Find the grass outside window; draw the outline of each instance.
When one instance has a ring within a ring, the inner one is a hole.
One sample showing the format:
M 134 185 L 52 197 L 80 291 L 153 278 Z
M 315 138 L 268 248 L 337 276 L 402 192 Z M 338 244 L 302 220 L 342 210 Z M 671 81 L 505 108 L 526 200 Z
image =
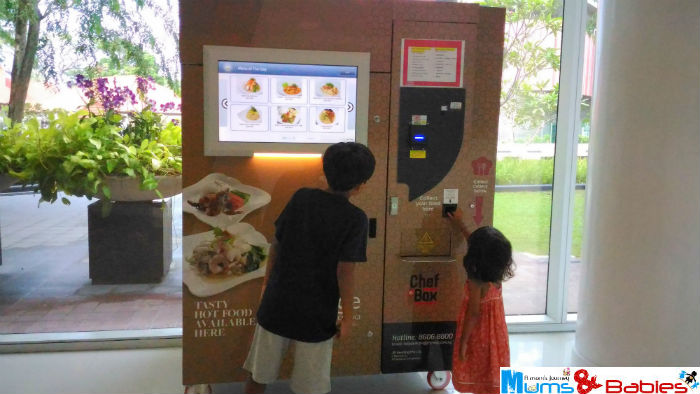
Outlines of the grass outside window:
M 536 255 L 545 256 L 549 254 L 549 247 L 551 216 L 552 196 L 551 191 L 525 191 L 521 192 L 495 192 L 494 226 L 500 230 L 510 239 L 514 251 L 530 253 Z M 581 257 L 581 245 L 583 226 L 583 217 L 585 190 L 575 190 L 573 234 L 571 254 L 577 257 Z

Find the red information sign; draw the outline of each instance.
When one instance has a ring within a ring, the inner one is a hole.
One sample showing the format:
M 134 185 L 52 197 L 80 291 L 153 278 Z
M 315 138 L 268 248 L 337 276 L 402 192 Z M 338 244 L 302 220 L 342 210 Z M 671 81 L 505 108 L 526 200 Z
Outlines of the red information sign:
M 464 41 L 457 40 L 402 39 L 401 86 L 430 87 L 462 87 L 462 79 L 464 59 Z

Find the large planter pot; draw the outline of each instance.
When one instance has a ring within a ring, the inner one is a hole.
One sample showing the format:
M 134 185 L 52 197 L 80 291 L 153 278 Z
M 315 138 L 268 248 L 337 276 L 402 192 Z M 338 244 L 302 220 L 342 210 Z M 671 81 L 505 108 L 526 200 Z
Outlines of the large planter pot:
M 155 190 L 142 190 L 140 187 L 141 180 L 137 177 L 115 176 L 107 176 L 104 181 L 105 185 L 110 188 L 112 201 L 149 201 L 161 198 L 156 194 Z M 163 198 L 171 197 L 182 192 L 182 175 L 172 176 L 157 176 L 158 184 L 157 188 L 160 192 Z
M 18 182 L 18 179 L 7 174 L 0 174 L 0 191 L 6 190 L 8 188 L 17 182 Z

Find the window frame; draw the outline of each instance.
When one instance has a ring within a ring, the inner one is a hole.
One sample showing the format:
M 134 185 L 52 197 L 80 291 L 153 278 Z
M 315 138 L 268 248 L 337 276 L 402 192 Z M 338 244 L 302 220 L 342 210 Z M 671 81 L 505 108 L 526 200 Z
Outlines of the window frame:
M 574 331 L 576 326 L 576 314 L 567 312 L 568 265 L 570 261 L 574 218 L 574 201 L 576 181 L 576 165 L 578 141 L 578 131 L 580 127 L 580 105 L 582 90 L 582 77 L 588 0 L 563 0 L 562 38 L 557 115 L 557 131 L 555 143 L 553 185 L 546 301 L 546 311 L 544 315 L 522 315 L 505 317 L 511 332 Z
M 567 290 L 568 280 L 567 269 L 569 264 L 572 239 L 578 134 L 580 127 L 580 108 L 588 0 L 563 0 L 563 12 L 560 79 L 557 113 L 557 131 L 555 145 L 548 275 L 547 280 L 546 313 L 542 315 L 512 315 L 506 317 L 509 332 L 525 333 L 530 332 L 575 331 L 577 314 L 567 312 Z M 0 354 L 28 351 L 45 351 L 103 349 L 118 349 L 165 346 L 180 346 L 182 337 L 182 328 L 62 333 L 8 334 L 0 335 Z

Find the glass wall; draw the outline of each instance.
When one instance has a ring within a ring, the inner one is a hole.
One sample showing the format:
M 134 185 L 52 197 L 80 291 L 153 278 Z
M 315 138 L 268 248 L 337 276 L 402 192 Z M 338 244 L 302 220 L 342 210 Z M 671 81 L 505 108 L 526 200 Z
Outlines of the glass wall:
M 575 312 L 581 271 L 581 251 L 588 139 L 590 135 L 590 114 L 595 46 L 595 2 L 587 2 L 588 23 L 582 48 L 568 48 L 570 52 L 586 54 L 577 77 L 583 74 L 580 105 L 580 126 L 576 131 L 578 147 L 574 156 L 576 170 L 563 178 L 575 176 L 572 209 L 557 203 L 555 176 L 555 158 L 560 150 L 558 133 L 572 133 L 560 120 L 563 98 L 559 96 L 560 84 L 572 72 L 562 68 L 563 28 L 565 21 L 564 0 L 531 0 L 525 1 L 485 0 L 472 2 L 508 8 L 502 86 L 495 202 L 494 225 L 503 231 L 513 244 L 517 275 L 504 286 L 505 305 L 508 315 L 530 318 L 541 315 L 552 316 L 553 297 L 563 303 L 562 312 Z M 0 233 L 2 252 L 0 267 L 0 334 L 180 328 L 182 319 L 181 197 L 165 199 L 169 205 L 145 208 L 159 223 L 155 227 L 163 238 L 145 247 L 133 245 L 135 255 L 153 252 L 169 255 L 158 269 L 161 275 L 156 279 L 124 278 L 118 264 L 112 267 L 115 281 L 95 273 L 93 250 L 89 246 L 89 227 L 110 214 L 110 208 L 96 207 L 97 199 L 67 197 L 70 205 L 61 204 L 62 194 L 55 203 L 39 202 L 40 196 L 16 184 L 0 193 Z M 103 234 L 99 242 L 114 249 L 118 242 L 133 236 L 143 239 L 154 235 L 126 233 L 117 226 Z M 570 223 L 571 231 L 566 233 L 570 258 L 563 260 L 551 251 L 563 249 L 558 240 L 563 214 L 563 223 Z M 586 0 L 567 0 L 566 5 L 581 5 Z M 42 119 L 42 127 L 49 127 L 48 119 Z M 161 107 L 162 113 L 173 109 Z M 170 111 L 169 116 L 180 115 Z
M 510 239 L 513 246 L 517 273 L 504 288 L 505 312 L 510 315 L 541 315 L 546 313 L 548 281 L 555 143 L 557 130 L 557 115 L 563 18 L 563 2 L 538 0 L 514 2 L 505 0 L 489 0 L 477 3 L 485 6 L 506 7 L 505 47 L 502 84 L 496 175 L 496 188 L 494 214 L 494 226 L 498 228 Z
M 587 4 L 586 31 L 584 39 L 581 93 L 580 125 L 577 142 L 576 186 L 574 204 L 573 228 L 571 244 L 571 256 L 567 270 L 568 277 L 567 292 L 567 313 L 573 313 L 577 312 L 579 292 L 579 287 L 582 271 L 582 255 L 581 251 L 583 239 L 583 232 L 588 158 L 588 144 L 591 134 L 591 123 L 592 109 L 591 105 L 593 94 L 594 70 L 596 46 L 596 29 L 597 9 L 594 4 Z
M 0 268 L 0 334 L 154 329 L 180 327 L 182 318 L 181 297 L 181 212 L 179 197 L 168 199 L 166 205 L 150 204 L 150 214 L 157 216 L 162 209 L 166 216 L 174 200 L 172 211 L 175 215 L 165 230 L 171 232 L 163 237 L 163 224 L 156 228 L 163 240 L 143 226 L 134 226 L 129 234 L 116 232 L 105 234 L 101 242 L 118 243 L 120 239 L 142 239 L 150 236 L 151 247 L 145 249 L 135 240 L 130 253 L 128 245 L 122 248 L 126 255 L 162 253 L 164 249 L 174 253 L 167 257 L 167 267 L 160 267 L 163 274 L 157 278 L 143 270 L 135 270 L 126 277 L 123 270 L 130 264 L 119 267 L 109 254 L 114 252 L 114 248 L 90 248 L 89 239 L 96 232 L 110 229 L 103 224 L 90 223 L 100 200 L 61 196 L 70 200 L 70 204 L 39 202 L 39 194 L 15 190 L 0 194 L 0 221 L 2 241 L 2 264 Z M 100 261 L 110 265 L 105 270 L 95 265 Z M 109 213 L 111 217 L 119 216 L 118 208 Z M 102 216 L 101 207 L 95 214 Z M 164 248 L 164 242 L 172 243 Z M 89 226 L 94 233 L 89 235 Z
M 33 20 L 41 13 L 37 43 L 27 45 L 26 56 L 36 50 L 36 62 L 17 74 L 30 74 L 23 111 L 8 97 L 23 85 L 21 78 L 16 78 L 14 64 L 25 63 L 10 50 L 0 60 L 4 83 L 0 85 L 0 231 L 2 258 L 0 262 L 0 334 L 33 334 L 31 341 L 54 337 L 35 334 L 156 329 L 179 329 L 182 323 L 181 210 L 178 185 L 168 186 L 171 182 L 177 183 L 181 171 L 180 86 L 180 61 L 177 47 L 179 27 L 178 3 L 140 2 L 112 2 L 112 7 L 93 7 L 93 3 L 75 2 L 61 8 L 44 1 L 27 8 L 27 1 L 8 11 L 7 24 Z M 13 47 L 0 44 L 0 50 Z
M 588 139 L 590 135 L 590 102 L 592 96 L 596 2 L 583 0 L 531 0 L 527 1 L 486 0 L 468 2 L 506 8 L 506 30 L 496 184 L 494 223 L 513 243 L 517 274 L 504 286 L 505 312 L 512 317 L 519 316 L 515 321 L 561 323 L 566 322 L 565 312 L 575 312 L 578 299 L 578 286 L 581 273 L 581 254 Z M 572 113 L 580 114 L 580 118 L 571 118 Z M 579 56 L 585 53 L 586 57 L 582 62 Z M 531 315 L 543 316 L 543 320 Z

